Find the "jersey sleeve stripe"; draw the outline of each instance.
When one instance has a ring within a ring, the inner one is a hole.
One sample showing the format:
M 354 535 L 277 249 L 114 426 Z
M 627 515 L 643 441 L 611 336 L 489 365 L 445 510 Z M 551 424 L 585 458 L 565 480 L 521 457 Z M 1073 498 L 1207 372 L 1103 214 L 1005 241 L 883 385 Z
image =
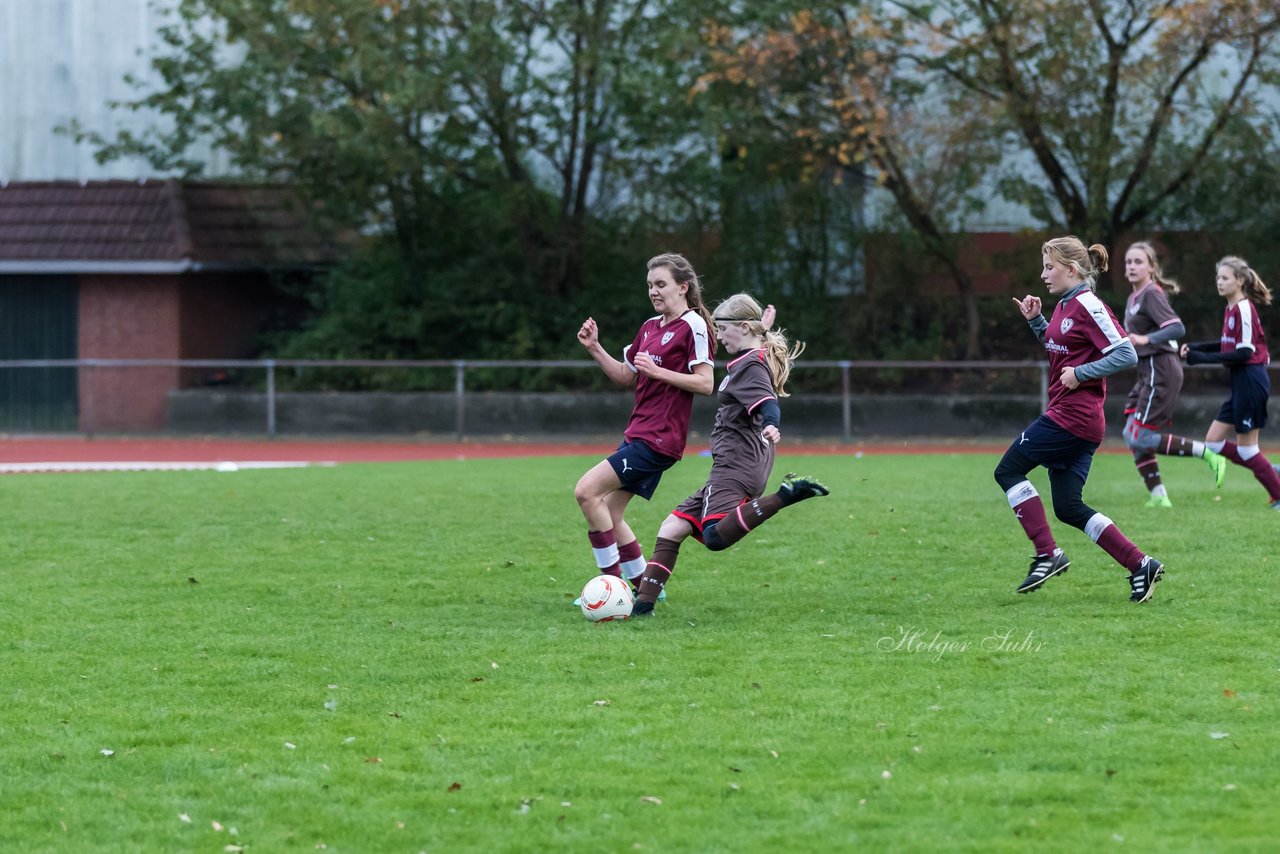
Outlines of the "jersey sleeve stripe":
M 1078 295 L 1081 304 L 1109 341 L 1109 345 L 1101 351 L 1105 354 L 1108 353 L 1127 340 L 1127 335 L 1122 334 L 1114 322 L 1104 303 L 1092 292 L 1086 290 Z

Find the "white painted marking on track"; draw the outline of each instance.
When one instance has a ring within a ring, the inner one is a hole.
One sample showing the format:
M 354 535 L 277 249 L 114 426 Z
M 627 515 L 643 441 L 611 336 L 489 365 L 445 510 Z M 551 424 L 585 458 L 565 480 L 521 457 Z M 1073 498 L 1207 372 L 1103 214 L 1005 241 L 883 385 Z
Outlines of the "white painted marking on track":
M 86 472 L 131 471 L 189 471 L 208 470 L 226 473 L 251 469 L 274 469 L 318 466 L 331 467 L 337 464 L 331 461 L 218 461 L 166 461 L 162 462 L 142 461 L 65 461 L 55 462 L 0 463 L 0 474 Z

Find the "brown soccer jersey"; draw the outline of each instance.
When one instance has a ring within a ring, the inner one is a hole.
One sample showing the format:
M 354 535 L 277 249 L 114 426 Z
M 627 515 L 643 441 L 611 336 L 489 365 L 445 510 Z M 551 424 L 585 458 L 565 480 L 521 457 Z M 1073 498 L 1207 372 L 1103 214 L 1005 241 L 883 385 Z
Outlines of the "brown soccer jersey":
M 723 517 L 744 501 L 760 496 L 766 487 L 774 463 L 775 448 L 761 437 L 763 424 L 760 408 L 766 401 L 777 399 L 762 349 L 753 349 L 739 355 L 727 365 L 728 372 L 719 387 L 716 419 L 711 438 L 713 465 L 705 486 L 676 508 L 675 515 L 690 521 L 700 533 L 705 522 Z

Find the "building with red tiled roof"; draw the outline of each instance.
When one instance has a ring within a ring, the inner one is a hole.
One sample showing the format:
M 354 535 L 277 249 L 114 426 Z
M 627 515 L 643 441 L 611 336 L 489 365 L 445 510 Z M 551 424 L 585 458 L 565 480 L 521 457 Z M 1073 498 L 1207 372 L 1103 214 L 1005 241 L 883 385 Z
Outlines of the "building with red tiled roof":
M 253 357 L 264 324 L 290 304 L 278 285 L 282 278 L 303 276 L 334 259 L 334 247 L 318 238 L 292 193 L 281 187 L 160 180 L 156 181 L 26 182 L 0 185 L 0 360 L 91 358 L 114 359 L 226 359 Z M 81 429 L 88 409 L 94 430 L 157 430 L 163 428 L 167 392 L 199 381 L 200 376 L 174 368 L 82 369 L 0 369 L 0 430 Z

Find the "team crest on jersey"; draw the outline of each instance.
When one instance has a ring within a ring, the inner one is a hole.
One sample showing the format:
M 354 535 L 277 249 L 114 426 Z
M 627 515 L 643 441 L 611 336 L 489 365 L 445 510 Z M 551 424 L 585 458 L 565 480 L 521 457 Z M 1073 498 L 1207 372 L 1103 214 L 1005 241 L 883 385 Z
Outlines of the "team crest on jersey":
M 1234 316 L 1228 318 L 1227 324 L 1229 329 L 1234 330 L 1236 324 L 1236 320 Z
M 672 339 L 674 335 L 674 331 L 669 331 L 664 333 L 661 339 L 661 345 L 665 346 Z
M 1062 334 L 1067 334 L 1073 325 L 1073 320 L 1070 318 L 1063 318 L 1060 327 Z

